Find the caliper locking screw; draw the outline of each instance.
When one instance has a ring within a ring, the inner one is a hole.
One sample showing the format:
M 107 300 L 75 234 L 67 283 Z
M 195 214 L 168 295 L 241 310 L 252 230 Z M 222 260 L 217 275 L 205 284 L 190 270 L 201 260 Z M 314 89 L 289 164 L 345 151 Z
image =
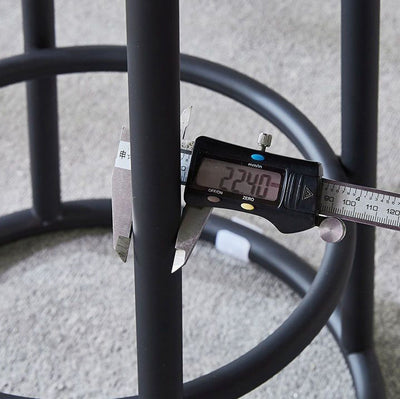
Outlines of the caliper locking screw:
M 261 132 L 258 137 L 257 143 L 258 143 L 261 148 L 262 151 L 266 151 L 266 148 L 271 146 L 272 139 L 272 135 L 267 133 Z

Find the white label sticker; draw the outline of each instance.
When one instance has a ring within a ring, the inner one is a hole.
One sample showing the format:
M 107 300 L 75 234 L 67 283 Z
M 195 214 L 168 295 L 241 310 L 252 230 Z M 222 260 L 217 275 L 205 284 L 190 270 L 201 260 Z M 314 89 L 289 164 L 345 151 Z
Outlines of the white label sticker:
M 120 141 L 117 156 L 115 162 L 115 167 L 121 168 L 124 169 L 131 170 L 131 159 L 130 146 L 130 142 L 124 141 Z
M 215 245 L 216 249 L 225 254 L 232 256 L 245 262 L 249 262 L 249 253 L 251 246 L 250 242 L 244 237 L 228 230 L 219 230 L 216 236 Z

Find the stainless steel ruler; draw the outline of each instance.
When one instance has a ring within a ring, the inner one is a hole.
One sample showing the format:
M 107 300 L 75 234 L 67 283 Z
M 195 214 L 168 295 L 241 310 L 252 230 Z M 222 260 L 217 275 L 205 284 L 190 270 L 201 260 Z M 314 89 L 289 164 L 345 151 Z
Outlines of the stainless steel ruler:
M 323 178 L 320 199 L 319 214 L 326 216 L 332 216 L 358 223 L 382 227 L 395 230 L 400 230 L 400 194 L 393 193 L 372 188 L 345 183 L 340 182 Z

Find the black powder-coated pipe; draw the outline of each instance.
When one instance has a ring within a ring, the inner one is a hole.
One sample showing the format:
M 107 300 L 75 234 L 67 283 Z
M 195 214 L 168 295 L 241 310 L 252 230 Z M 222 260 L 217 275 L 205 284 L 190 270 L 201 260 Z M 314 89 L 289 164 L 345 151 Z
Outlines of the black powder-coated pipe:
M 55 75 L 26 82 L 29 141 L 33 209 L 38 218 L 44 223 L 48 223 L 56 219 L 60 212 L 60 183 L 59 160 L 58 130 L 57 85 Z M 26 52 L 55 47 L 54 5 L 52 0 L 22 0 L 24 41 Z
M 377 140 L 378 124 L 379 39 L 380 11 L 380 0 L 342 0 L 341 23 L 342 110 L 342 150 L 341 161 L 351 182 L 355 184 L 376 187 Z M 364 399 L 385 399 L 384 383 L 373 348 L 374 282 L 375 227 L 357 225 L 357 233 L 356 250 L 352 273 L 342 301 L 342 345 L 349 354 L 349 361 L 356 359 L 363 367 L 351 367 L 358 397 Z M 371 367 L 364 367 L 368 363 Z
M 89 46 L 62 47 L 51 49 L 32 50 L 28 53 L 12 56 L 6 58 L 0 59 L 0 88 L 13 84 L 32 79 L 42 78 L 51 75 L 55 75 L 88 72 L 127 72 L 126 57 L 126 47 L 114 45 L 93 45 Z
M 377 123 L 379 28 L 379 0 L 343 0 L 342 5 L 342 153 L 341 158 L 343 164 L 352 183 L 375 187 L 376 180 Z M 358 351 L 373 345 L 373 311 L 374 261 L 374 244 L 375 228 L 367 226 L 358 226 L 357 254 L 349 287 L 344 300 L 344 317 L 349 318 L 343 333 L 343 338 L 347 347 L 350 352 Z
M 127 33 L 127 55 L 131 144 L 132 184 L 133 195 L 135 284 L 138 373 L 139 397 L 145 399 L 179 399 L 183 396 L 182 335 L 182 299 L 181 272 L 170 274 L 175 251 L 175 242 L 181 214 L 180 193 L 180 118 L 179 35 L 179 0 L 132 1 L 126 0 Z
M 328 244 L 319 271 L 300 304 L 285 321 L 282 325 L 253 349 L 226 365 L 185 385 L 185 398 L 196 399 L 208 398 L 217 399 L 229 399 L 238 398 L 255 388 L 274 375 L 293 360 L 292 353 L 298 353 L 311 342 L 310 337 L 315 336 L 320 330 L 320 322 L 326 323 L 340 298 L 344 286 L 350 273 L 352 256 L 354 252 L 353 225 L 348 225 L 349 235 L 341 244 Z M 298 257 L 272 242 L 265 242 L 262 235 L 243 226 L 235 225 L 230 221 L 222 218 L 214 217 L 212 226 L 205 237 L 209 241 L 221 230 L 233 231 L 237 234 L 246 238 L 251 244 L 249 255 L 250 260 L 276 273 L 282 277 L 286 276 L 285 280 L 296 281 L 295 289 L 301 292 L 305 288 L 311 276 L 305 273 L 306 263 Z
M 313 283 L 316 273 L 306 262 L 273 240 L 243 226 L 226 219 L 212 215 L 204 230 L 201 238 L 214 244 L 218 231 L 227 230 L 244 237 L 251 242 L 250 259 L 280 278 L 290 286 L 301 296 L 305 296 Z M 110 200 L 84 200 L 64 204 L 65 212 L 65 218 L 50 225 L 45 226 L 35 223 L 29 210 L 20 212 L 0 218 L 0 237 L 3 229 L 5 234 L 10 226 L 19 226 L 19 238 L 74 227 L 93 227 L 94 225 L 111 227 L 111 205 Z M 225 382 L 221 385 L 221 379 L 226 371 L 217 370 L 212 374 L 193 381 L 185 385 L 184 398 L 230 398 L 239 396 L 238 387 L 242 392 L 252 388 L 248 384 L 248 377 L 236 382 L 238 373 L 244 373 L 252 367 L 256 368 L 254 378 L 265 372 L 264 364 L 273 364 L 273 368 L 279 366 L 264 358 L 266 345 L 266 340 L 262 343 L 263 349 L 255 348 L 250 356 L 246 354 L 241 360 L 246 359 L 245 364 L 235 370 L 235 362 L 228 365 L 231 370 L 225 377 Z M 292 338 L 287 338 L 290 342 L 297 341 L 302 334 L 308 335 L 308 330 L 316 328 L 322 322 L 319 318 L 322 312 L 328 312 L 323 301 L 324 295 L 320 301 L 309 298 L 301 311 L 303 314 L 306 306 L 309 313 L 303 325 L 299 323 L 294 331 L 288 331 Z M 347 359 L 352 369 L 353 374 L 358 374 L 359 370 L 370 370 L 370 374 L 375 370 L 363 354 Z M 323 277 L 325 285 L 330 278 L 331 283 L 337 286 L 336 275 L 342 272 L 340 261 L 332 263 L 326 273 L 331 278 Z M 335 310 L 339 315 L 333 322 L 333 316 L 329 319 L 328 326 L 341 346 L 339 335 L 341 328 L 340 321 L 340 310 Z M 282 336 L 282 328 L 275 334 L 279 341 Z M 258 356 L 261 360 L 261 364 L 254 366 Z M 284 353 L 287 349 L 285 343 L 281 343 L 284 347 Z M 314 320 L 316 309 L 319 316 Z M 325 292 L 330 297 L 332 290 Z M 331 298 L 329 298 L 328 303 L 334 303 Z M 281 352 L 282 345 L 276 349 Z M 336 271 L 332 274 L 332 265 Z M 129 399 L 137 399 L 136 396 Z
M 193 57 L 183 55 L 181 67 L 183 79 L 212 89 L 231 97 L 249 107 L 276 124 L 289 136 L 302 151 L 305 156 L 321 160 L 327 173 L 333 178 L 340 178 L 342 171 L 338 160 L 322 136 L 306 117 L 279 95 L 251 78 L 223 66 Z M 112 70 L 123 71 L 126 67 L 126 53 L 124 48 L 111 46 L 103 47 L 84 47 L 86 48 L 44 50 L 26 55 L 13 57 L 0 62 L 0 84 L 4 85 L 21 81 L 28 77 L 36 77 L 51 73 L 86 72 L 91 70 Z M 216 397 L 236 397 L 241 392 L 252 389 L 263 379 L 265 380 L 278 371 L 279 367 L 272 369 L 261 369 L 255 373 L 249 372 L 261 357 L 266 364 L 274 363 L 275 355 L 263 356 L 273 349 L 271 341 L 267 339 L 262 346 L 264 352 L 256 354 L 261 348 L 240 359 L 240 366 L 236 361 L 210 375 L 201 377 L 201 382 L 197 380 L 185 385 L 185 397 L 195 398 L 206 397 L 215 388 Z M 308 297 L 306 303 L 316 306 L 312 311 L 315 317 L 310 325 L 301 323 L 302 316 L 296 314 L 296 328 L 291 330 L 291 334 L 301 333 L 292 345 L 282 348 L 282 340 L 288 340 L 286 326 L 274 335 L 274 340 L 283 351 L 280 355 L 280 367 L 298 354 L 315 333 L 318 325 L 322 327 L 329 314 L 326 310 L 326 302 L 321 303 L 314 290 Z M 329 287 L 326 299 L 330 304 L 334 303 L 340 290 L 344 286 L 349 265 L 352 259 L 352 245 L 355 235 L 350 233 L 345 241 L 348 252 L 334 245 L 325 256 L 326 268 L 319 271 L 320 277 L 315 283 L 316 289 L 322 282 Z M 278 251 L 276 256 L 269 258 L 266 250 L 265 266 L 270 264 L 271 269 L 303 295 L 312 276 L 295 263 L 296 257 L 287 256 Z M 230 381 L 235 381 L 243 373 L 248 375 L 249 379 L 243 378 L 239 385 L 229 388 L 228 396 L 224 396 L 224 387 L 230 387 Z M 336 339 L 341 328 L 335 315 L 335 324 L 331 326 Z M 211 223 L 206 229 L 205 238 L 212 240 L 213 228 Z M 253 244 L 259 248 L 269 249 L 267 243 Z M 357 358 L 350 366 L 357 368 L 362 362 Z M 303 306 L 300 313 L 307 312 L 308 308 Z M 4 72 L 8 81 L 1 80 Z M 363 367 L 372 368 L 367 361 Z M 102 65 L 93 65 L 99 61 Z
M 44 224 L 31 209 L 24 210 L 0 217 L 0 245 L 2 245 L 24 238 L 50 232 L 70 229 L 100 227 L 111 227 L 111 199 L 92 199 L 90 200 L 84 200 L 70 201 L 62 203 L 62 208 L 61 217 L 50 223 Z
M 195 84 L 217 92 L 235 100 L 252 109 L 281 129 L 303 154 L 307 158 L 323 163 L 325 177 L 346 179 L 337 161 L 337 157 L 332 150 L 326 140 L 311 121 L 283 97 L 271 89 L 257 81 L 243 74 L 228 67 L 193 56 L 181 54 L 180 60 L 181 68 L 181 80 Z M 46 76 L 52 74 L 62 74 L 84 72 L 106 71 L 126 72 L 126 48 L 122 46 L 98 46 L 79 46 L 37 51 L 0 60 L 0 87 L 20 82 L 29 78 Z

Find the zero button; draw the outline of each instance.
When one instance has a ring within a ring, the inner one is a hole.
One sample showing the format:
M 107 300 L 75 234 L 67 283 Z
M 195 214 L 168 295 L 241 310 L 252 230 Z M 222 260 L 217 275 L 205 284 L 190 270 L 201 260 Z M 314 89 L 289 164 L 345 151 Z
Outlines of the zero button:
M 242 203 L 241 206 L 241 208 L 246 209 L 244 210 L 250 211 L 254 210 L 254 206 L 252 204 L 246 203 Z

